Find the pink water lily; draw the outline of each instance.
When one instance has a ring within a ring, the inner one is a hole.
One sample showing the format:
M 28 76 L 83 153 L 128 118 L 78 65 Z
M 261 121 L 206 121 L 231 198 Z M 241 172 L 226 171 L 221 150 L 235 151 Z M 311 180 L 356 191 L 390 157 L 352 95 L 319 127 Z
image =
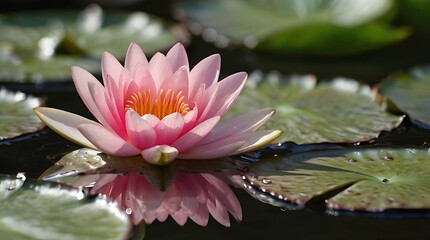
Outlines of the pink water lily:
M 220 119 L 230 107 L 241 91 L 248 75 L 242 71 L 218 81 L 220 69 L 220 56 L 215 54 L 203 59 L 190 71 L 188 59 L 184 46 L 179 43 L 172 47 L 167 54 L 157 53 L 148 61 L 142 49 L 132 42 L 127 53 L 124 66 L 114 57 L 106 51 L 102 57 L 102 69 L 103 85 L 90 73 L 80 67 L 72 67 L 72 75 L 75 86 L 82 100 L 98 122 L 61 110 L 42 107 L 36 108 L 35 112 L 44 123 L 55 131 L 74 142 L 115 156 L 131 156 L 141 154 L 146 161 L 160 165 L 167 164 L 176 158 L 187 159 L 204 159 L 215 158 L 238 154 L 258 148 L 273 141 L 282 133 L 278 130 L 256 130 L 274 113 L 274 109 L 263 109 L 241 115 L 219 123 Z

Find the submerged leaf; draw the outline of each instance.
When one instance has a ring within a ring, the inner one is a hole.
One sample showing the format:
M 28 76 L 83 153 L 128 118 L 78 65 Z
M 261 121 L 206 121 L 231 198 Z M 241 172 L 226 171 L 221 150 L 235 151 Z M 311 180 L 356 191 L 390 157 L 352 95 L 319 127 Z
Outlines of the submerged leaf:
M 203 38 L 220 46 L 224 46 L 231 42 L 242 44 L 248 47 L 279 53 L 308 54 L 318 54 L 322 55 L 345 54 L 368 50 L 400 41 L 409 35 L 409 30 L 404 28 L 392 28 L 379 19 L 391 14 L 392 0 L 358 0 L 346 1 L 332 0 L 328 1 L 314 0 L 305 1 L 297 0 L 273 0 L 269 1 L 249 0 L 232 1 L 226 0 L 215 0 L 203 1 L 193 0 L 184 2 L 178 6 L 187 19 L 192 32 L 202 34 Z
M 2 88 L 0 91 L 0 140 L 11 138 L 19 136 L 23 134 L 31 133 L 39 130 L 45 126 L 34 113 L 33 108 L 43 105 L 43 101 L 41 99 L 30 96 L 26 96 L 25 94 L 20 92 L 14 93 Z
M 405 113 L 413 120 L 415 120 L 426 125 L 427 128 L 430 128 L 430 110 L 429 106 L 430 102 L 430 67 L 417 67 L 410 70 L 408 74 L 401 72 L 394 74 L 381 84 L 378 90 L 381 95 L 385 96 L 394 103 L 396 108 Z
M 352 149 L 324 150 L 291 154 L 277 159 L 270 159 L 256 163 L 250 166 L 246 176 L 252 185 L 279 198 L 295 204 L 302 208 L 311 200 L 322 197 L 321 201 L 328 210 L 365 211 L 377 212 L 392 209 L 430 209 L 430 188 L 428 184 L 430 180 L 430 149 L 396 148 L 354 148 Z
M 25 178 L 0 176 L 0 235 L 5 239 L 18 239 L 22 240 L 37 239 L 123 239 L 128 235 L 129 229 L 129 225 L 127 215 L 119 210 L 117 205 L 100 197 L 87 197 L 82 190 L 68 187 L 56 183 L 52 183 L 30 180 L 25 180 Z
M 374 102 L 374 96 L 367 85 L 362 85 L 355 81 L 347 79 L 339 78 L 330 82 L 316 84 L 316 79 L 312 76 L 292 76 L 287 78 L 274 74 L 263 75 L 254 72 L 250 77 L 242 93 L 230 110 L 230 114 L 269 107 L 275 108 L 277 112 L 262 128 L 271 129 L 281 129 L 284 133 L 277 141 L 283 142 L 290 141 L 300 144 L 309 143 L 334 142 L 353 142 L 368 141 L 378 136 L 381 131 L 388 131 L 398 126 L 404 117 L 395 116 L 385 112 L 383 107 Z

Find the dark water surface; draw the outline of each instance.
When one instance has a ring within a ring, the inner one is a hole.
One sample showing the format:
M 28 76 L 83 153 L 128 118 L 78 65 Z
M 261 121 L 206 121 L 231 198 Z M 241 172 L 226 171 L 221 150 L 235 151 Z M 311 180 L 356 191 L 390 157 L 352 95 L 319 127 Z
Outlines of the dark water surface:
M 301 211 L 289 211 L 259 202 L 241 189 L 235 190 L 243 209 L 243 221 L 239 224 L 231 217 L 231 228 L 224 227 L 211 218 L 207 227 L 202 227 L 189 220 L 184 226 L 180 226 L 170 218 L 164 223 L 155 222 L 147 228 L 146 239 L 430 239 L 430 218 L 417 217 L 411 218 L 385 218 L 358 216 L 331 216 L 320 213 Z M 258 68 L 267 71 L 275 69 L 287 74 L 296 73 L 312 73 L 323 79 L 328 79 L 338 76 L 350 77 L 371 84 L 375 84 L 397 69 L 404 69 L 417 64 L 429 63 L 430 53 L 426 39 L 415 37 L 397 46 L 388 47 L 371 53 L 357 56 L 338 58 L 285 57 L 267 54 L 256 54 L 240 49 L 228 49 L 220 50 L 196 37 L 187 48 L 192 66 L 208 55 L 220 52 L 222 60 L 221 77 L 240 71 L 251 71 Z M 36 178 L 67 152 L 80 148 L 47 129 L 37 133 L 2 142 L 0 142 L 0 172 L 14 175 L 19 172 L 25 172 L 27 176 Z M 39 85 L 1 84 L 12 90 L 20 90 L 46 99 L 46 106 L 57 108 L 91 117 L 75 91 L 72 83 Z M 390 133 L 384 133 L 374 143 L 385 144 L 421 146 L 430 140 L 430 131 L 417 127 L 406 120 L 399 128 Z M 169 17 L 167 6 L 147 0 L 143 5 L 152 12 L 165 17 Z M 3 5 L 0 9 L 4 12 L 32 6 L 12 4 L 12 0 L 5 2 L 11 5 Z M 74 7 L 80 7 L 85 1 L 70 4 Z M 50 2 L 43 6 L 49 6 Z

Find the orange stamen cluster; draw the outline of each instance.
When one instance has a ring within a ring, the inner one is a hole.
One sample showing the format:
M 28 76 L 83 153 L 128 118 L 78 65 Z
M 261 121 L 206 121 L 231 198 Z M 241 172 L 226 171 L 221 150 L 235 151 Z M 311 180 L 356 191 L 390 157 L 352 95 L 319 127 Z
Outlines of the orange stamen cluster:
M 190 109 L 188 104 L 184 100 L 185 98 L 181 92 L 175 93 L 172 89 L 165 91 L 162 88 L 158 93 L 156 100 L 152 99 L 150 91 L 137 92 L 131 95 L 129 99 L 125 102 L 125 110 L 132 109 L 137 113 L 142 116 L 146 114 L 152 114 L 156 116 L 161 119 L 170 114 L 176 112 L 180 113 L 181 115 L 185 115 Z

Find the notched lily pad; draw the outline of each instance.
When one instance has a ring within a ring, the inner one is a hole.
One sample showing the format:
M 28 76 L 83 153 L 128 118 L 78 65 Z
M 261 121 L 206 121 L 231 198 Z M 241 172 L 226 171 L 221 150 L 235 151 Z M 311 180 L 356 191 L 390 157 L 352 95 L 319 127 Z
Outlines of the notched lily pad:
M 426 128 L 430 128 L 430 74 L 430 66 L 424 66 L 422 67 L 417 67 L 412 69 L 407 73 L 403 72 L 399 72 L 391 76 L 380 85 L 378 92 L 389 99 L 395 106 L 394 107 L 405 113 L 413 120 L 419 123 Z
M 354 148 L 351 149 L 325 150 L 291 154 L 277 159 L 268 159 L 251 165 L 245 176 L 252 185 L 278 198 L 298 205 L 299 208 L 304 208 L 309 201 L 320 198 L 320 202 L 329 210 L 364 211 L 377 212 L 396 209 L 430 209 L 430 154 L 430 149 L 396 148 Z
M 17 239 L 21 240 L 38 239 L 123 239 L 128 236 L 129 228 L 129 224 L 127 215 L 119 210 L 116 204 L 112 203 L 101 197 L 93 197 L 89 198 L 82 190 L 65 186 L 57 183 L 53 183 L 31 180 L 27 180 L 21 173 L 17 177 L 5 176 L 0 176 L 0 235 L 5 239 Z
M 368 141 L 378 136 L 381 131 L 389 131 L 396 127 L 402 122 L 403 116 L 396 116 L 384 111 L 383 107 L 375 103 L 373 94 L 368 86 L 349 79 L 338 78 L 331 81 L 317 84 L 315 77 L 310 75 L 285 77 L 275 73 L 264 75 L 255 71 L 249 78 L 244 89 L 228 113 L 235 114 L 262 108 L 271 107 L 275 108 L 277 112 L 262 128 L 283 130 L 284 132 L 277 141 L 281 142 L 290 141 L 300 144 L 330 142 L 355 142 Z
M 187 20 L 190 30 L 197 34 L 202 34 L 204 39 L 215 42 L 218 46 L 226 46 L 231 42 L 253 48 L 277 53 L 298 54 L 327 55 L 347 54 L 369 50 L 397 42 L 407 37 L 411 31 L 405 28 L 392 28 L 385 22 L 391 17 L 392 5 L 392 0 L 368 0 L 362 1 L 354 0 L 346 2 L 337 0 L 322 1 L 318 0 L 303 1 L 299 0 L 273 0 L 269 1 L 253 0 L 241 0 L 237 1 L 221 0 L 213 0 L 205 1 L 194 0 L 184 1 L 179 5 L 178 16 Z
M 33 112 L 33 108 L 38 107 L 44 104 L 44 103 L 41 99 L 30 96 L 27 96 L 23 93 L 19 92 L 15 93 L 2 88 L 0 91 L 0 140 L 2 140 L 19 136 L 23 134 L 31 133 L 39 130 L 43 128 L 44 124 L 40 120 Z

